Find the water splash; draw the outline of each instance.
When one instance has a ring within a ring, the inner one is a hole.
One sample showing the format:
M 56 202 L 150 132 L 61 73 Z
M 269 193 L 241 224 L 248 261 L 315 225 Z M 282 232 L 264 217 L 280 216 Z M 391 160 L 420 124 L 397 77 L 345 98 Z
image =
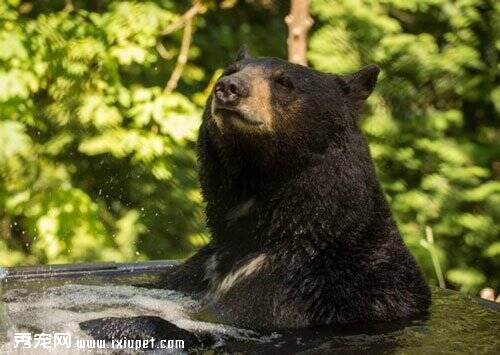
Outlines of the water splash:
M 41 333 L 70 332 L 73 339 L 90 339 L 88 335 L 81 331 L 78 324 L 83 321 L 105 317 L 159 316 L 181 328 L 194 332 L 203 332 L 212 334 L 215 339 L 217 346 L 222 346 L 226 339 L 250 340 L 259 342 L 270 341 L 270 337 L 260 337 L 257 332 L 225 325 L 192 320 L 189 316 L 200 309 L 200 304 L 186 295 L 170 290 L 146 289 L 132 286 L 114 285 L 98 286 L 94 285 L 67 284 L 62 286 L 50 287 L 41 292 L 34 292 L 21 288 L 12 289 L 4 292 L 4 314 L 3 319 L 7 329 L 7 340 L 0 348 L 0 353 L 7 353 L 14 348 L 14 333 L 24 332 Z
M 35 333 L 68 332 L 76 339 L 89 339 L 88 335 L 81 331 L 78 324 L 83 321 L 105 317 L 159 316 L 181 328 L 194 332 L 212 334 L 216 342 L 214 347 L 230 353 L 300 353 L 304 354 L 329 353 L 422 353 L 487 354 L 500 353 L 500 310 L 498 305 L 450 291 L 438 289 L 433 289 L 433 303 L 428 317 L 398 325 L 372 325 L 368 328 L 360 329 L 318 328 L 283 331 L 265 335 L 251 330 L 223 325 L 200 320 L 200 304 L 189 296 L 170 290 L 147 289 L 125 285 L 144 283 L 153 273 L 138 278 L 135 272 L 117 277 L 53 278 L 42 277 L 32 280 L 2 280 L 3 302 L 0 302 L 0 354 L 12 354 L 14 349 L 13 334 L 20 331 Z M 39 354 L 41 349 L 32 349 L 32 354 Z M 61 353 L 59 348 L 51 353 Z M 79 350 L 71 348 L 72 353 Z M 87 349 L 80 353 L 89 353 Z

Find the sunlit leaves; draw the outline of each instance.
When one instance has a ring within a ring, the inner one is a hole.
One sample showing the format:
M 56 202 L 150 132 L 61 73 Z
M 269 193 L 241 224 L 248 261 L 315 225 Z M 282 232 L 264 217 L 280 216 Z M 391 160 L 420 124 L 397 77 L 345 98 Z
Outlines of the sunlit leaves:
M 132 45 L 126 46 L 116 46 L 112 48 L 110 53 L 117 58 L 119 63 L 123 65 L 129 65 L 134 62 L 140 64 L 144 63 L 148 54 L 146 50 L 138 46 Z
M 30 206 L 26 208 L 27 224 L 37 237 L 32 243 L 32 250 L 41 260 L 63 262 L 71 260 L 70 255 L 78 254 L 88 260 L 92 260 L 90 256 L 98 257 L 105 234 L 105 229 L 98 217 L 98 207 L 83 191 L 73 188 L 57 188 L 36 195 L 30 202 Z M 85 239 L 95 239 L 94 243 L 86 243 Z
M 107 104 L 104 98 L 101 95 L 91 94 L 82 99 L 82 103 L 78 110 L 78 114 L 79 118 L 82 123 L 93 123 L 94 126 L 99 127 L 103 127 L 119 125 L 122 120 L 121 114 L 117 108 Z
M 0 60 L 6 61 L 10 61 L 12 66 L 16 67 L 24 60 L 28 57 L 28 53 L 23 43 L 23 35 L 18 31 L 2 31 L 0 34 L 0 48 L 4 49 L 0 53 Z
M 18 201 L 26 198 L 25 189 L 33 176 L 33 168 L 25 163 L 31 158 L 33 153 L 33 143 L 29 136 L 25 133 L 25 127 L 21 122 L 7 121 L 0 121 L 0 151 L 0 209 L 5 208 L 12 211 L 17 205 Z
M 159 32 L 175 19 L 177 15 L 159 7 L 155 4 L 151 2 L 144 3 L 128 2 L 115 2 L 111 8 L 112 10 L 96 21 L 104 27 L 108 42 L 112 45 L 110 49 L 110 54 L 116 58 L 121 65 L 129 65 L 133 63 L 143 64 L 147 62 L 151 62 L 155 60 L 156 56 L 155 52 L 148 50 L 156 45 Z
M 31 139 L 25 132 L 25 128 L 22 123 L 11 121 L 0 121 L 0 140 L 2 143 L 0 146 L 0 162 L 1 166 L 8 163 L 10 159 L 15 158 L 15 156 L 26 155 L 29 153 L 31 146 Z
M 158 257 L 184 255 L 190 248 L 188 235 L 204 233 L 201 200 L 188 198 L 197 187 L 192 148 L 201 110 L 181 93 L 164 94 L 159 86 L 165 83 L 173 66 L 179 39 L 162 37 L 161 31 L 178 18 L 185 9 L 180 4 L 163 7 L 154 2 L 130 2 L 110 1 L 99 11 L 93 12 L 91 4 L 79 4 L 71 12 L 54 5 L 54 9 L 42 9 L 34 2 L 29 16 L 22 15 L 13 7 L 8 7 L 0 16 L 4 19 L 9 15 L 9 21 L 0 24 L 0 189 L 0 222 L 19 221 L 11 230 L 14 236 L 5 243 L 0 243 L 0 256 L 5 248 L 11 248 L 13 257 L 3 259 L 2 264 L 114 260 L 126 261 Z M 194 84 L 205 76 L 203 70 L 188 62 L 186 77 Z M 159 56 L 156 45 L 160 40 L 173 55 L 170 62 Z M 151 245 L 147 244 L 149 239 L 156 241 Z
M 27 99 L 30 94 L 36 90 L 38 86 L 38 82 L 36 77 L 30 72 L 21 70 L 13 69 L 7 72 L 5 72 L 0 69 L 0 102 L 5 101 L 12 99 Z
M 456 284 L 461 285 L 461 291 L 467 292 L 473 291 L 478 289 L 480 285 L 484 284 L 486 281 L 485 277 L 479 270 L 471 268 L 458 268 L 449 270 L 446 274 L 448 279 L 452 282 Z
M 132 98 L 133 106 L 127 113 L 132 117 L 137 127 L 144 127 L 152 123 L 156 124 L 160 129 L 161 133 L 166 134 L 178 141 L 188 139 L 193 140 L 197 129 L 199 125 L 199 119 L 201 112 L 195 105 L 182 95 L 175 93 L 167 95 L 162 94 L 160 88 L 154 88 L 148 89 L 140 87 L 132 89 Z

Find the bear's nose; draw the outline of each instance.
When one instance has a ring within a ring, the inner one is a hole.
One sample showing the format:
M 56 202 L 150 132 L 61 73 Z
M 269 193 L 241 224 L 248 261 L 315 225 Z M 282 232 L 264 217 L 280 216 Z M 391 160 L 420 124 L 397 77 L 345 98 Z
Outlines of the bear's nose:
M 217 83 L 215 87 L 215 95 L 217 99 L 221 104 L 226 105 L 233 105 L 237 103 L 238 99 L 247 95 L 248 94 L 248 90 L 243 80 L 237 77 L 231 76 L 227 76 L 220 79 Z

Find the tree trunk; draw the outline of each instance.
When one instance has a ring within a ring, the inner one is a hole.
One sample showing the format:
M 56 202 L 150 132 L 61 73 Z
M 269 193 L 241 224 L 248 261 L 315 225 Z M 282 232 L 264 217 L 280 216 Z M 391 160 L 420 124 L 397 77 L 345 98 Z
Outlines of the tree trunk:
M 291 5 L 290 14 L 284 19 L 289 29 L 289 33 L 287 42 L 288 46 L 288 58 L 290 62 L 303 65 L 307 65 L 307 60 L 306 56 L 307 48 L 307 34 L 313 23 L 312 19 L 309 15 L 309 0 L 291 0 Z

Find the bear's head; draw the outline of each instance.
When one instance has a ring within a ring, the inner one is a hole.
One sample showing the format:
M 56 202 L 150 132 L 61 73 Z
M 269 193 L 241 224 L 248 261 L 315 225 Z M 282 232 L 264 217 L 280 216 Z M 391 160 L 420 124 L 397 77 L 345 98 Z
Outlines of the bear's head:
M 304 162 L 315 155 L 320 155 L 332 144 L 343 145 L 349 134 L 358 132 L 357 123 L 357 116 L 362 103 L 370 94 L 374 88 L 379 71 L 378 66 L 370 65 L 351 75 L 340 75 L 324 73 L 276 58 L 251 58 L 245 50 L 240 50 L 236 62 L 227 67 L 216 83 L 205 110 L 204 119 L 216 143 L 228 159 L 236 158 L 255 168 L 267 167 L 273 169 L 291 162 L 294 166 L 298 165 L 297 158 Z

